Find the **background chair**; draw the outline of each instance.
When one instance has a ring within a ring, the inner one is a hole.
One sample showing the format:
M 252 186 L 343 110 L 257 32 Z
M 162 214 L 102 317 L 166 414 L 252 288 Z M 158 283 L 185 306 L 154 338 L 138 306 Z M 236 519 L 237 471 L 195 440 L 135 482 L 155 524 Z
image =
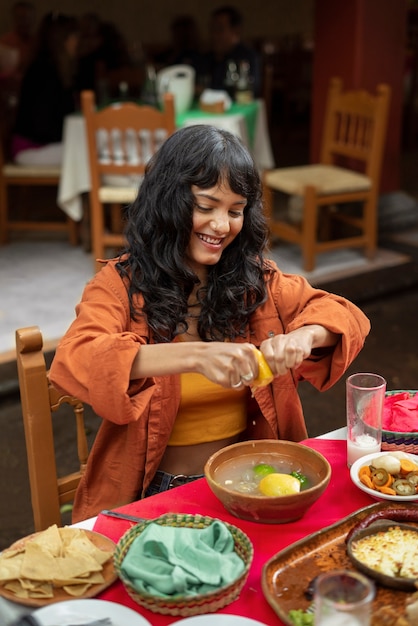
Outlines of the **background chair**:
M 383 84 L 378 86 L 376 96 L 363 90 L 342 92 L 342 80 L 334 77 L 330 84 L 325 114 L 320 162 L 316 164 L 271 170 L 264 173 L 264 197 L 272 235 L 301 247 L 304 270 L 309 271 L 314 270 L 315 256 L 319 253 L 340 248 L 363 247 L 371 259 L 375 253 L 377 242 L 377 203 L 382 159 L 384 150 L 390 94 L 390 88 Z M 288 215 L 280 216 L 274 209 L 274 191 L 300 197 L 301 215 L 291 222 Z M 344 224 L 344 230 L 337 234 L 332 229 L 332 222 L 337 220 Z M 351 206 L 351 203 L 361 203 L 360 210 L 358 206 Z
M 32 506 L 35 530 L 40 531 L 53 524 L 62 525 L 60 509 L 62 505 L 73 501 L 75 492 L 85 468 L 88 455 L 88 447 L 84 421 L 84 410 L 82 402 L 74 397 L 60 393 L 49 381 L 43 349 L 43 342 L 40 330 L 37 326 L 33 326 L 16 330 L 16 348 L 18 373 L 28 466 Z M 79 469 L 72 473 L 58 477 L 53 432 L 53 413 L 65 403 L 72 405 L 76 423 L 76 432 Z
M 12 216 L 9 204 L 9 193 L 12 187 L 16 187 L 23 191 L 27 191 L 32 187 L 58 187 L 60 176 L 60 167 L 55 167 L 18 165 L 8 161 L 5 157 L 4 142 L 0 141 L 0 244 L 7 243 L 11 232 L 19 231 L 64 232 L 68 233 L 69 242 L 73 245 L 78 245 L 78 227 L 76 222 L 70 218 L 44 221 L 33 216 L 30 206 L 31 202 L 30 197 L 24 197 L 18 212 L 24 217 Z M 62 215 L 61 210 L 57 207 L 56 211 Z M 26 200 L 27 206 L 23 206 Z
M 130 102 L 125 102 L 109 106 L 101 110 L 96 109 L 94 92 L 84 90 L 81 95 L 82 109 L 86 125 L 91 182 L 89 197 L 92 246 L 96 271 L 100 266 L 96 259 L 103 259 L 107 248 L 117 249 L 124 246 L 123 225 L 121 206 L 130 204 L 136 197 L 141 178 L 144 173 L 147 162 L 165 139 L 175 131 L 174 99 L 172 93 L 166 93 L 163 98 L 163 110 L 146 105 L 140 106 Z M 106 216 L 106 205 L 110 205 L 110 216 Z

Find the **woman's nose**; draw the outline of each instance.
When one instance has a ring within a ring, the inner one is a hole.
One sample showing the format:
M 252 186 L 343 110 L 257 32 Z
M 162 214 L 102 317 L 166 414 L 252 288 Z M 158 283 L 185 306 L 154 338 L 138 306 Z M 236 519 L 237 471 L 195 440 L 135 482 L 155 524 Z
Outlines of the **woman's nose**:
M 210 223 L 210 226 L 214 232 L 221 233 L 229 232 L 230 228 L 230 226 L 229 221 L 227 217 L 220 216 L 216 216 L 218 217 L 212 219 Z

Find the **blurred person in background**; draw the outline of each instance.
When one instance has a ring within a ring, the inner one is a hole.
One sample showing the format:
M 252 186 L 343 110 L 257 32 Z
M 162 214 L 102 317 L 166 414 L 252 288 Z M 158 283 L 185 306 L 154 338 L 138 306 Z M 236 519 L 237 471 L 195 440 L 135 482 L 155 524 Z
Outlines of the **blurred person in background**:
M 32 2 L 22 0 L 13 4 L 11 13 L 12 21 L 12 29 L 0 36 L 0 71 L 2 75 L 6 74 L 15 78 L 16 82 L 20 82 L 21 78 L 32 59 L 35 42 L 35 21 L 36 13 L 35 8 Z M 9 59 L 7 66 L 1 66 L 1 58 Z
M 75 76 L 79 31 L 78 20 L 72 16 L 51 12 L 44 17 L 39 27 L 36 51 L 34 57 L 23 78 L 15 123 L 12 138 L 12 156 L 17 163 L 29 164 L 60 165 L 62 158 L 62 139 L 63 123 L 65 116 L 76 110 Z
M 122 85 L 126 83 L 125 89 L 129 90 L 131 95 L 133 91 L 139 92 L 138 82 L 142 81 L 141 76 L 135 76 L 133 71 L 134 65 L 130 49 L 125 37 L 113 22 L 104 21 L 95 13 L 87 13 L 81 17 L 80 26 L 80 39 L 77 77 L 76 79 L 78 92 L 88 89 L 95 91 L 97 99 L 100 103 L 106 104 L 109 99 L 120 95 Z
M 236 74 L 238 74 L 241 61 L 249 64 L 249 72 L 252 82 L 252 89 L 256 97 L 260 95 L 261 89 L 261 72 L 260 63 L 257 52 L 242 41 L 242 15 L 234 6 L 226 5 L 214 10 L 211 15 L 210 30 L 211 50 L 201 56 L 198 71 L 198 83 L 210 89 L 222 90 L 226 88 L 226 80 L 231 67 L 231 61 L 235 69 Z
M 154 61 L 157 69 L 178 64 L 186 64 L 196 68 L 199 57 L 199 33 L 197 24 L 193 16 L 189 15 L 178 15 L 172 21 L 170 25 L 171 42 L 169 46 L 159 54 L 154 55 Z

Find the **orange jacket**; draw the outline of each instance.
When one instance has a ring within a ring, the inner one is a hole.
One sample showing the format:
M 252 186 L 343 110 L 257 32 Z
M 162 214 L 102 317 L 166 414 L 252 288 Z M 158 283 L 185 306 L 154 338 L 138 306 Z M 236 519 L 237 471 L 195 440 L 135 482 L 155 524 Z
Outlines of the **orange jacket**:
M 76 309 L 77 317 L 58 346 L 51 368 L 51 380 L 55 385 L 85 402 L 103 419 L 90 454 L 86 472 L 79 487 L 74 505 L 73 520 L 77 521 L 95 515 L 104 508 L 113 508 L 137 499 L 151 481 L 158 467 L 167 444 L 180 402 L 180 377 L 176 375 L 130 381 L 129 377 L 132 363 L 141 345 L 150 341 L 149 330 L 145 320 L 131 321 L 126 288 L 115 267 L 115 261 L 110 261 L 88 284 Z M 298 370 L 276 378 L 271 385 L 257 390 L 248 411 L 247 439 L 264 438 L 278 438 L 299 441 L 307 436 L 297 385 L 300 380 L 307 380 L 319 390 L 326 390 L 340 378 L 361 349 L 370 328 L 369 321 L 357 307 L 343 298 L 312 287 L 302 276 L 284 274 L 271 262 L 271 276 L 267 283 L 268 299 L 251 317 L 247 336 L 238 341 L 248 341 L 259 347 L 262 341 L 273 334 L 286 333 L 308 324 L 320 324 L 342 337 L 333 349 L 325 349 L 305 360 Z

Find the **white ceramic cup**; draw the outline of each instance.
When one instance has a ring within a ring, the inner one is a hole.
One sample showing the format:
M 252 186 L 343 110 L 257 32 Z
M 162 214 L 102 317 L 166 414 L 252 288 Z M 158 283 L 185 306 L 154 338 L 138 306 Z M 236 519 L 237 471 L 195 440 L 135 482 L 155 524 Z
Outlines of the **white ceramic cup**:
M 360 573 L 348 570 L 334 570 L 319 575 L 315 582 L 314 601 L 314 620 L 315 626 L 370 626 L 372 604 L 375 594 L 375 587 L 372 581 Z
M 383 407 L 386 388 L 386 381 L 381 375 L 370 373 L 358 373 L 349 376 L 346 382 L 346 405 L 347 427 L 347 464 L 349 468 L 358 458 L 375 452 L 379 452 L 381 448 Z

